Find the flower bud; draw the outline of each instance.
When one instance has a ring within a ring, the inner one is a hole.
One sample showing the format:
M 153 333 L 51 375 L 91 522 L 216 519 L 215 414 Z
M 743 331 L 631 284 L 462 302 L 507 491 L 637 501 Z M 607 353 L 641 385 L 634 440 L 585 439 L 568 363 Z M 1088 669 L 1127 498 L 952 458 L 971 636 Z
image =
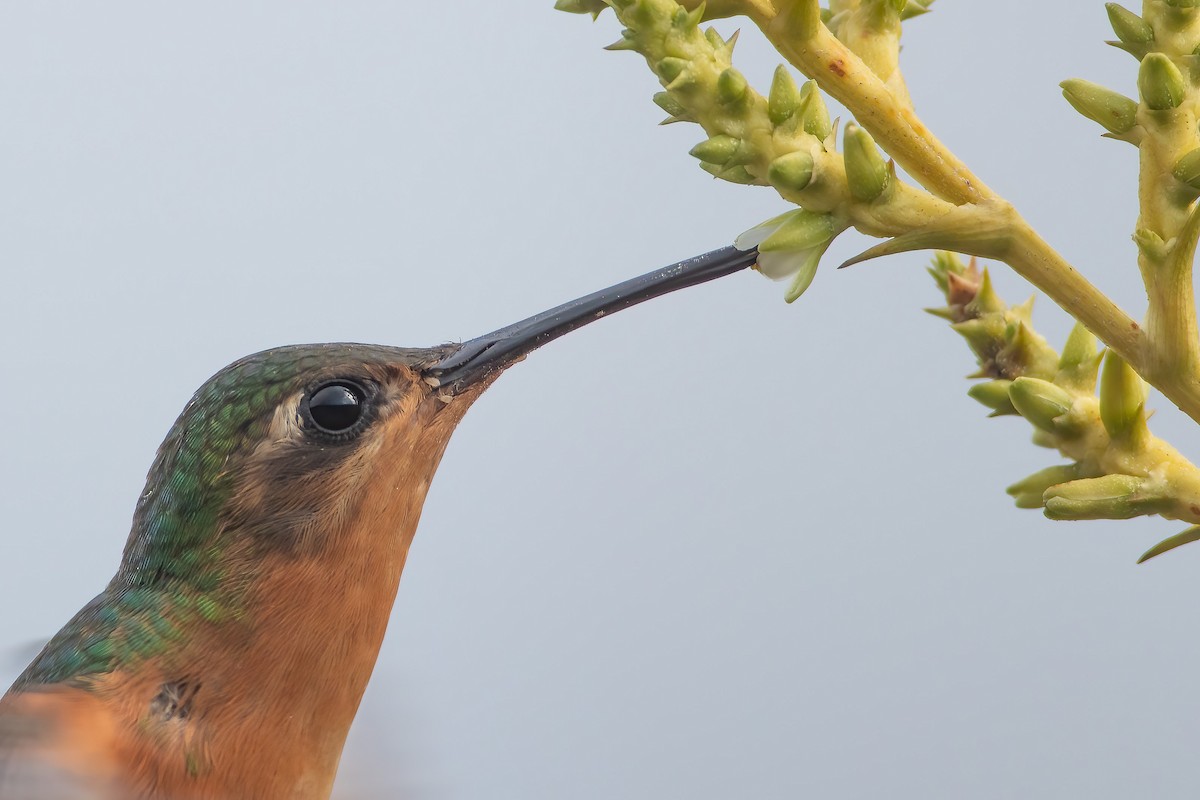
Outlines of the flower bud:
M 1064 345 L 1058 364 L 1058 373 L 1062 382 L 1068 382 L 1074 387 L 1089 392 L 1095 387 L 1099 363 L 1096 337 L 1081 324 L 1077 322 Z
M 790 119 L 801 104 L 801 93 L 787 67 L 781 64 L 775 70 L 768 98 L 768 116 L 772 124 L 778 126 Z
M 1058 450 L 1059 443 L 1056 435 L 1040 429 L 1035 429 L 1032 434 L 1030 439 L 1031 443 L 1036 446 L 1052 450 Z
M 848 185 L 851 194 L 855 199 L 866 202 L 872 201 L 881 196 L 888 185 L 890 179 L 888 167 L 869 133 L 854 123 L 849 123 L 846 127 L 843 143 L 844 157 Z
M 690 63 L 687 59 L 672 57 L 667 57 L 660 60 L 656 66 L 656 71 L 661 79 L 669 83 L 674 81 L 682 75 L 689 67 Z
M 1174 166 L 1172 173 L 1175 178 L 1192 189 L 1200 193 L 1200 148 L 1196 148 L 1181 157 Z
M 779 251 L 795 251 L 804 250 L 829 241 L 835 234 L 835 227 L 832 217 L 827 214 L 820 214 L 801 209 L 790 213 L 778 228 L 764 239 L 758 246 L 760 253 Z
M 638 40 L 637 33 L 630 29 L 624 29 L 620 39 L 604 47 L 605 50 L 614 52 L 619 51 L 634 51 L 638 49 Z
M 1066 390 L 1046 380 L 1028 377 L 1020 377 L 1013 381 L 1010 391 L 1010 398 L 1017 411 L 1032 424 L 1041 429 L 1052 433 L 1059 432 L 1060 427 L 1057 421 L 1071 410 L 1073 405 L 1073 398 Z
M 963 337 L 974 354 L 981 360 L 986 361 L 991 360 L 1002 346 L 1006 325 L 1001 315 L 990 315 L 980 318 L 972 319 L 950 325 L 951 329 Z
M 709 28 L 706 32 L 706 37 L 723 58 L 730 60 L 740 35 L 740 29 L 734 31 L 728 39 L 723 39 L 717 31 L 713 28 Z M 702 10 L 702 6 L 698 9 Z
M 1169 248 L 1161 236 L 1153 230 L 1145 228 L 1137 228 L 1131 237 L 1142 255 L 1154 261 L 1164 261 L 1169 253 Z
M 731 166 L 718 165 L 701 161 L 700 167 L 715 177 L 734 183 L 750 185 L 764 185 L 758 178 L 747 170 L 745 166 L 739 164 Z
M 986 313 L 1003 312 L 1007 306 L 999 297 L 992 284 L 988 270 L 984 269 L 973 298 L 966 304 L 964 310 L 971 317 L 981 316 Z
M 996 353 L 995 360 L 1006 374 L 1021 375 L 1051 379 L 1057 371 L 1057 355 L 1042 336 L 1036 333 L 1029 324 L 1018 318 L 1016 322 L 1011 322 L 1006 326 L 1004 346 Z M 1018 305 L 1010 313 L 1010 318 L 1017 315 Z
M 722 71 L 718 78 L 716 88 L 718 101 L 726 105 L 731 105 L 740 101 L 746 96 L 748 85 L 744 76 L 736 68 L 730 67 Z
M 1138 89 L 1144 103 L 1152 110 L 1161 111 L 1177 108 L 1182 102 L 1185 96 L 1186 86 L 1182 73 L 1169 57 L 1161 53 L 1150 53 L 1142 60 L 1137 79 Z
M 1076 480 L 1050 487 L 1045 493 L 1045 515 L 1053 520 L 1124 519 L 1160 512 L 1169 504 L 1169 500 L 1157 491 L 1150 480 L 1131 475 L 1111 474 L 1100 477 Z
M 1120 41 L 1127 44 L 1148 44 L 1154 40 L 1154 31 L 1150 24 L 1133 12 L 1116 3 L 1106 3 L 1106 8 L 1111 26 Z
M 686 107 L 668 92 L 663 91 L 653 95 L 653 101 L 660 109 L 673 116 L 680 116 L 687 113 Z
M 705 8 L 703 3 L 695 9 L 691 11 L 681 6 L 676 9 L 672 17 L 672 25 L 678 29 L 683 31 L 687 31 L 698 26 L 701 20 Z
M 1118 440 L 1145 429 L 1145 418 L 1144 407 L 1147 399 L 1146 382 L 1118 355 L 1110 349 L 1105 355 L 1103 369 L 1100 380 L 1099 401 L 1101 419 L 1111 439 Z
M 922 15 L 930 11 L 929 6 L 934 0 L 909 0 L 900 11 L 900 20 L 903 21 Z
M 959 316 L 955 309 L 950 307 L 927 307 L 923 309 L 924 312 L 939 318 L 950 322 L 954 322 L 958 320 Z
M 767 178 L 770 184 L 781 191 L 800 191 L 806 188 L 811 181 L 814 168 L 814 159 L 808 151 L 798 150 L 775 159 L 768 167 Z
M 948 272 L 945 276 L 943 291 L 949 304 L 961 306 L 965 312 L 967 307 L 975 298 L 980 288 L 981 275 L 975 267 L 975 262 L 973 258 L 970 267 L 961 272 Z M 968 319 L 973 315 L 967 314 Z
M 1009 395 L 1009 389 L 1012 382 L 1008 380 L 999 379 L 973 384 L 968 390 L 968 396 L 995 412 L 994 416 L 1017 413 L 1015 408 L 1012 404 Z
M 801 116 L 804 131 L 822 140 L 826 139 L 833 131 L 829 113 L 815 81 L 809 80 L 801 88 L 798 112 Z
M 688 153 L 704 162 L 720 166 L 729 163 L 742 145 L 742 140 L 732 136 L 720 134 L 708 139 L 692 148 Z
M 1107 130 L 1116 135 L 1128 133 L 1136 124 L 1137 103 L 1119 93 L 1094 83 L 1080 79 L 1070 79 L 1060 83 L 1064 98 L 1082 115 L 1098 123 Z
M 1077 369 L 1095 361 L 1098 352 L 1096 337 L 1081 323 L 1077 322 L 1070 333 L 1061 353 L 1059 368 L 1063 370 L 1072 370 Z
M 1008 487 L 1005 492 L 1014 497 L 1017 507 L 1024 508 L 1041 508 L 1044 504 L 1044 494 L 1051 487 L 1066 482 L 1075 480 L 1080 477 L 1080 468 L 1079 464 L 1053 466 L 1034 473 Z
M 655 104 L 668 113 L 668 116 L 658 124 L 664 125 L 682 122 L 696 122 L 695 118 L 687 108 L 673 95 L 669 92 L 663 91 L 655 94 L 652 99 Z

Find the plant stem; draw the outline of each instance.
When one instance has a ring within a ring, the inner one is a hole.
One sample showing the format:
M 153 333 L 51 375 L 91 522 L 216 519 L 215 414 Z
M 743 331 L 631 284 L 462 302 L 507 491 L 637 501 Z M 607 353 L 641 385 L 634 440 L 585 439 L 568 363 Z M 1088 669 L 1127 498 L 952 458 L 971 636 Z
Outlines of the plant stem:
M 707 6 L 706 17 L 741 15 L 749 17 L 792 65 L 816 82 L 822 91 L 840 101 L 909 175 L 935 196 L 955 204 L 991 208 L 999 217 L 1009 217 L 1010 243 L 992 256 L 1002 260 L 1090 330 L 1192 419 L 1200 423 L 1200 373 L 1190 259 L 1175 258 L 1171 269 L 1144 265 L 1151 305 L 1148 321 L 1153 337 L 1075 269 L 1044 240 L 1004 201 L 933 135 L 916 114 L 906 96 L 899 98 L 871 68 L 821 22 L 818 0 L 718 0 Z M 1143 154 L 1155 160 L 1157 196 L 1143 208 L 1160 208 L 1162 187 L 1165 153 Z M 680 0 L 690 10 L 700 5 L 700 0 Z M 1177 256 L 1177 247 L 1163 250 Z
M 1001 259 L 1080 322 L 1141 374 L 1147 365 L 1147 337 L 1139 324 L 1092 284 L 1058 253 L 1023 219 L 1017 215 L 1012 229 L 1013 244 Z M 1180 406 L 1191 416 L 1200 422 L 1200 393 L 1190 409 Z
M 845 106 L 907 173 L 933 194 L 956 204 L 1004 206 L 1008 203 L 998 196 L 928 130 L 906 99 L 897 98 L 885 83 L 849 48 L 821 24 L 817 0 L 757 0 L 740 6 L 787 60 Z M 1012 244 L 1000 258 L 1088 328 L 1196 422 L 1200 422 L 1200 381 L 1196 380 L 1197 371 L 1161 363 L 1143 328 L 1077 271 L 1013 211 Z M 1169 281 L 1159 272 L 1156 284 L 1164 301 L 1150 317 L 1156 330 L 1195 331 L 1189 264 L 1186 270 L 1177 268 Z M 684 4 L 694 7 L 699 2 L 690 0 Z
M 863 61 L 820 22 L 818 3 L 814 0 L 777 0 L 765 15 L 762 2 L 749 4 L 743 9 L 782 55 L 801 72 L 815 80 L 822 90 L 842 103 L 901 167 L 930 192 L 955 204 L 976 203 L 997 199 L 996 195 L 955 156 L 936 139 L 908 103 L 898 99 L 884 82 Z M 698 0 L 684 4 L 698 6 Z
M 1200 13 L 1193 7 L 1147 0 L 1142 11 L 1155 32 L 1151 52 L 1142 59 L 1138 87 L 1143 90 L 1137 120 L 1144 133 L 1139 142 L 1139 218 L 1137 223 L 1138 263 L 1148 297 L 1146 326 L 1149 342 L 1145 377 L 1157 386 L 1162 381 L 1195 383 L 1200 375 L 1200 333 L 1197 326 L 1192 274 L 1198 224 L 1194 193 L 1184 189 L 1171 172 L 1182 156 L 1200 147 L 1196 111 L 1200 95 L 1193 74 L 1193 54 L 1200 38 Z M 1164 67 L 1173 73 L 1182 96 L 1163 104 Z M 1152 79 L 1151 64 L 1159 67 L 1157 80 Z M 1152 90 L 1153 97 L 1146 97 L 1144 89 Z

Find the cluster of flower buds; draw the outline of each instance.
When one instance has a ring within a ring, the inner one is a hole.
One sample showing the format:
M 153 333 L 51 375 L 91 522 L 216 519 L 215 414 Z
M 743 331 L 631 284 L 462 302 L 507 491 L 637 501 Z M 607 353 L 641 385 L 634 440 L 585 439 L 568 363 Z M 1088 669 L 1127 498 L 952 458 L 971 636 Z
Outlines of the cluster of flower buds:
M 625 28 L 610 49 L 641 53 L 663 86 L 653 100 L 668 115 L 665 122 L 692 122 L 704 128 L 705 138 L 690 151 L 707 173 L 734 183 L 770 186 L 797 208 L 755 227 L 736 239 L 738 247 L 759 249 L 758 269 L 771 278 L 792 278 L 785 299 L 792 302 L 808 288 L 830 243 L 849 227 L 887 240 L 845 263 L 916 249 L 955 249 L 985 257 L 1003 256 L 1010 241 L 1013 215 L 1001 204 L 955 203 L 898 179 L 895 168 L 866 129 L 850 121 L 840 137 L 814 81 L 798 85 L 785 66 L 776 70 L 768 96 L 758 94 L 731 62 L 737 35 L 727 38 L 708 26 L 703 2 L 668 0 L 557 0 L 557 9 L 594 16 L 610 7 Z M 1050 518 L 1079 520 L 1156 514 L 1200 524 L 1200 471 L 1146 428 L 1146 384 L 1118 355 L 1100 353 L 1094 336 L 1078 325 L 1059 354 L 1032 327 L 1030 303 L 1010 308 L 997 296 L 987 272 L 942 253 L 931 271 L 946 296 L 947 306 L 929 311 L 948 320 L 980 362 L 969 394 L 996 415 L 1019 415 L 1033 426 L 1035 443 L 1059 450 L 1070 462 L 1037 472 L 1008 488 L 1019 507 L 1042 508 Z M 1065 81 L 1062 92 L 1073 107 L 1117 138 L 1142 148 L 1143 175 L 1162 184 L 1154 206 L 1135 235 L 1142 265 L 1183 276 L 1200 232 L 1200 214 L 1184 215 L 1200 194 L 1200 135 L 1191 83 L 1200 81 L 1200 37 L 1196 24 L 1200 0 L 1147 0 L 1144 18 L 1112 2 L 1107 9 L 1119 46 L 1139 59 L 1137 100 L 1083 80 Z M 926 12 L 931 0 L 831 0 L 820 21 L 885 85 L 893 112 L 909 103 L 897 59 L 902 21 Z M 710 0 L 713 18 L 762 8 L 751 0 Z M 1147 557 L 1200 537 L 1200 525 L 1152 549 Z M 780 2 L 775 19 L 786 21 L 799 5 Z M 816 3 L 804 4 L 804 26 L 814 25 Z M 818 74 L 803 57 L 796 62 Z M 870 128 L 883 137 L 887 127 Z
M 1160 42 L 1152 22 L 1115 3 L 1107 3 L 1106 7 L 1111 25 L 1118 39 L 1108 43 L 1126 51 L 1140 61 L 1137 84 L 1140 103 L 1118 92 L 1085 80 L 1073 79 L 1060 83 L 1065 98 L 1079 113 L 1105 127 L 1107 136 L 1137 144 L 1142 140 L 1142 126 L 1147 119 L 1154 120 L 1154 115 L 1174 111 L 1184 104 L 1189 83 L 1184 74 L 1200 51 L 1194 42 L 1186 52 L 1178 51 L 1176 31 L 1164 31 L 1166 42 Z M 1168 9 L 1160 21 L 1167 27 L 1179 16 Z M 1168 1 L 1165 6 L 1180 5 Z M 1145 116 L 1139 114 L 1140 109 L 1145 109 Z
M 784 298 L 791 303 L 811 285 L 820 258 L 835 236 L 852 226 L 872 235 L 894 237 L 931 219 L 948 219 L 953 206 L 897 180 L 894 164 L 886 158 L 867 131 L 854 123 L 846 124 L 838 152 L 837 121 L 833 121 L 815 81 L 798 84 L 786 66 L 776 68 L 767 97 L 758 94 L 731 62 L 737 34 L 727 39 L 714 29 L 702 25 L 706 6 L 685 7 L 673 0 L 559 0 L 557 8 L 578 13 L 593 13 L 610 6 L 625 26 L 620 39 L 608 48 L 641 53 L 664 87 L 652 99 L 668 115 L 664 123 L 691 122 L 700 125 L 708 136 L 689 151 L 703 170 L 718 178 L 735 183 L 770 186 L 800 209 L 768 221 L 738 238 L 738 246 L 760 248 L 759 271 L 775 279 L 791 279 Z M 881 42 L 898 33 L 899 20 L 927 11 L 927 4 L 906 0 L 840 0 L 832 17 L 841 28 L 879 37 Z
M 769 99 L 763 98 L 750 87 L 744 75 L 731 64 L 737 35 L 725 38 L 713 27 L 702 27 L 704 4 L 690 10 L 670 0 L 559 0 L 558 8 L 579 13 L 595 13 L 599 5 L 611 7 L 625 26 L 620 39 L 607 47 L 611 50 L 629 50 L 641 53 L 664 87 L 652 99 L 668 115 L 663 123 L 692 122 L 701 125 L 709 136 L 690 151 L 706 172 L 733 183 L 768 185 L 768 165 L 783 152 L 818 150 L 829 129 L 828 113 L 811 89 L 805 93 L 789 80 L 777 79 Z M 805 124 L 788 126 L 792 118 L 803 119 Z M 785 125 L 789 129 L 781 138 L 774 135 Z M 795 184 L 797 175 L 793 169 L 787 177 Z M 818 136 L 806 131 L 826 129 Z M 805 183 L 813 176 L 810 167 Z
M 930 273 L 947 299 L 946 307 L 926 309 L 929 313 L 949 321 L 953 330 L 963 337 L 978 361 L 979 369 L 969 377 L 989 379 L 985 382 L 973 385 L 968 394 L 991 409 L 994 416 L 1018 413 L 1009 396 L 1014 382 L 1022 378 L 1052 380 L 1058 371 L 1058 355 L 1045 339 L 1034 331 L 1031 323 L 1032 301 L 1011 308 L 996 294 L 987 270 L 981 271 L 973 258 L 966 266 L 954 253 L 937 253 Z
M 1143 274 L 1163 277 L 1163 281 L 1147 281 L 1151 318 L 1180 301 L 1168 287 L 1189 278 L 1196 240 L 1200 233 L 1193 205 L 1200 192 L 1200 133 L 1197 126 L 1193 84 L 1200 76 L 1196 0 L 1158 0 L 1144 4 L 1144 17 L 1113 2 L 1105 5 L 1116 40 L 1109 43 L 1138 59 L 1137 100 L 1081 79 L 1062 82 L 1064 96 L 1079 113 L 1104 127 L 1108 136 L 1135 144 L 1142 150 L 1142 226 L 1134 234 Z M 1124 518 L 1150 514 L 1200 523 L 1196 468 L 1171 447 L 1149 434 L 1146 422 L 1146 385 L 1124 361 L 1111 352 L 1105 355 L 1098 400 L 1074 394 L 1071 414 L 1058 419 L 1078 421 L 1074 442 L 1056 434 L 1055 446 L 1074 459 L 1073 476 L 1039 473 L 1009 488 L 1020 504 L 1041 504 L 1048 516 L 1058 519 Z M 1193 528 L 1156 546 L 1142 557 L 1142 561 L 1200 537 L 1200 528 Z
M 1015 483 L 1007 490 L 1020 508 L 1041 508 L 1048 517 L 1061 520 L 1120 519 L 1154 514 L 1200 522 L 1200 470 L 1148 431 L 1146 408 L 1146 383 L 1114 352 L 1099 352 L 1096 338 L 1077 324 L 1059 355 L 1032 328 L 1028 305 L 1010 308 L 996 295 L 986 272 L 950 253 L 938 253 L 930 272 L 948 301 L 946 306 L 928 311 L 951 322 L 951 327 L 965 338 L 981 368 L 970 377 L 988 379 L 971 387 L 969 395 L 991 410 L 993 416 L 1019 414 L 1035 428 L 1034 442 L 1057 449 L 1073 463 L 1045 468 Z

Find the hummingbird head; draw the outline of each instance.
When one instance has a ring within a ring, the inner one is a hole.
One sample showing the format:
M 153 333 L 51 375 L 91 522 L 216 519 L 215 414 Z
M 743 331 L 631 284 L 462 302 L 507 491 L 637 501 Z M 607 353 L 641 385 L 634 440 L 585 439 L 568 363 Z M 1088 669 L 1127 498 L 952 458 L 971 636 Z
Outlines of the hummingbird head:
M 196 392 L 162 443 L 139 501 L 121 564 L 109 587 L 60 632 L 19 679 L 18 686 L 84 679 L 145 657 L 178 652 L 174 644 L 214 625 L 222 630 L 219 646 L 227 652 L 241 630 L 249 644 L 260 621 L 269 617 L 312 628 L 306 601 L 344 590 L 343 600 L 362 599 L 360 612 L 385 622 L 428 486 L 449 437 L 467 409 L 503 370 L 545 343 L 611 313 L 658 296 L 744 269 L 755 262 L 756 252 L 725 248 L 618 284 L 467 342 L 419 349 L 356 344 L 326 344 L 280 347 L 243 358 L 217 373 Z M 386 590 L 368 600 L 362 589 L 369 577 Z M 272 588 L 261 578 L 272 575 L 284 582 Z M 332 625 L 346 618 L 325 614 Z
M 344 740 L 375 662 L 428 487 L 452 432 L 468 408 L 505 369 L 548 341 L 624 307 L 751 266 L 757 254 L 728 248 L 614 286 L 467 342 L 419 349 L 357 344 L 283 346 L 243 358 L 218 372 L 195 393 L 163 441 L 148 476 L 119 569 L 107 588 L 54 637 L 13 688 L 17 692 L 46 684 L 79 687 L 107 703 L 140 763 L 149 763 L 186 744 L 186 774 L 165 766 L 155 781 L 210 779 L 216 797 L 270 775 L 324 786 L 331 781 Z M 281 792 L 275 785 L 249 794 L 273 797 Z M 257 764 L 243 774 L 223 764 Z M 253 750 L 255 760 L 236 757 Z
M 459 418 L 502 368 L 450 390 L 429 379 L 426 369 L 459 349 L 456 345 L 419 349 L 356 344 L 320 344 L 276 348 L 245 357 L 220 371 L 196 392 L 162 443 L 135 513 L 133 530 L 116 580 L 133 589 L 180 587 L 206 595 L 219 593 L 221 580 L 232 578 L 229 557 L 236 556 L 243 574 L 258 560 L 273 553 L 319 553 L 358 501 L 365 487 L 386 472 L 397 492 L 426 482 Z M 214 575 L 205 566 L 222 565 Z
M 460 350 L 461 344 L 417 349 L 355 344 L 320 344 L 275 348 L 240 359 L 214 375 L 192 397 L 161 444 L 136 507 L 132 527 L 118 571 L 106 589 L 49 643 L 17 683 L 42 684 L 84 679 L 160 654 L 170 655 L 200 630 L 244 631 L 248 642 L 263 616 L 301 606 L 308 590 L 333 591 L 383 567 L 385 583 L 397 579 L 432 475 L 457 421 L 508 363 L 497 363 L 452 386 L 442 386 L 429 369 Z M 263 576 L 298 570 L 298 582 L 292 589 L 264 590 Z

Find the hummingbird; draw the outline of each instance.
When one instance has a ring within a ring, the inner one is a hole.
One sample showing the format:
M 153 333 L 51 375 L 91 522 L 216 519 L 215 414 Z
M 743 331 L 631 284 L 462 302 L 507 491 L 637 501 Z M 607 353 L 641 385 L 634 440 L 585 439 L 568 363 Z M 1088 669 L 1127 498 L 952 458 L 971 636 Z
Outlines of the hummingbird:
M 416 349 L 353 343 L 282 346 L 242 358 L 213 375 L 192 397 L 156 453 L 118 569 L 110 583 L 54 636 L 0 700 L 0 798 L 329 798 L 345 740 L 377 658 L 429 485 L 455 427 L 468 409 L 504 370 L 547 342 L 620 309 L 754 265 L 758 253 L 728 247 L 634 278 L 464 343 Z

